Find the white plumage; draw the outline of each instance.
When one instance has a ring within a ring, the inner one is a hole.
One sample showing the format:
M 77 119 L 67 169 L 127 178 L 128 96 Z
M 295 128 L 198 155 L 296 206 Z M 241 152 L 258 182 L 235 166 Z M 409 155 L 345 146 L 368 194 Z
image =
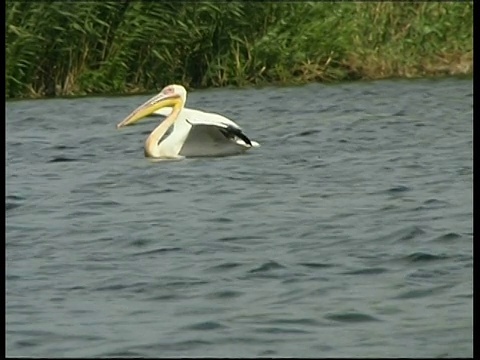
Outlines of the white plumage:
M 243 132 L 240 126 L 231 120 L 219 114 L 211 113 L 184 107 L 186 100 L 186 91 L 184 87 L 179 85 L 168 85 L 159 94 L 150 99 L 134 111 L 116 127 L 121 127 L 132 124 L 150 114 L 162 115 L 166 117 L 152 132 L 145 142 L 145 156 L 157 158 L 173 158 L 235 155 L 242 153 L 253 147 L 259 147 L 258 143 L 249 139 Z

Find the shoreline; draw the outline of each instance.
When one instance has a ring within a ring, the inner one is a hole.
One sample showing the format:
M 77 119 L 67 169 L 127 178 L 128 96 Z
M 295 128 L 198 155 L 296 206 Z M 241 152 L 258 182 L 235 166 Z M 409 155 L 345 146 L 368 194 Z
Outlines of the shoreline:
M 107 94 L 128 95 L 159 91 L 167 84 L 178 83 L 190 89 L 276 85 L 295 85 L 313 82 L 336 83 L 342 81 L 373 80 L 393 78 L 416 78 L 473 74 L 473 2 L 336 2 L 274 2 L 250 3 L 236 2 L 220 3 L 209 1 L 199 3 L 125 2 L 50 3 L 6 1 L 6 100 Z
M 190 92 L 211 89 L 237 89 L 241 90 L 248 89 L 260 89 L 270 87 L 286 87 L 303 86 L 311 84 L 320 83 L 331 85 L 350 83 L 356 83 L 388 80 L 393 81 L 412 80 L 410 81 L 421 80 L 439 80 L 446 79 L 473 80 L 473 71 L 468 72 L 460 72 L 454 73 L 417 76 L 394 76 L 373 78 L 349 79 L 325 82 L 317 81 L 303 81 L 281 83 L 275 82 L 259 84 L 246 84 L 242 86 L 231 85 L 203 87 L 197 88 L 186 88 Z M 113 98 L 118 97 L 141 96 L 152 96 L 161 90 L 151 89 L 149 90 L 139 90 L 127 92 L 115 93 L 100 93 L 78 94 L 47 96 L 38 96 L 11 98 L 5 98 L 6 103 L 11 102 L 15 102 L 35 100 L 72 99 L 92 98 L 103 97 Z

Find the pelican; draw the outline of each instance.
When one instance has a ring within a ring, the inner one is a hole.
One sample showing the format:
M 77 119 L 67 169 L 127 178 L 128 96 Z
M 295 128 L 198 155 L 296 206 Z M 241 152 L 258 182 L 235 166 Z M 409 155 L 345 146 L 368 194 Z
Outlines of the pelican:
M 157 95 L 147 101 L 136 109 L 122 121 L 117 124 L 117 128 L 128 126 L 153 113 L 167 116 L 150 134 L 147 138 L 144 145 L 145 156 L 154 158 L 177 159 L 188 157 L 223 156 L 239 154 L 259 145 L 258 143 L 249 139 L 235 122 L 219 114 L 205 112 L 185 107 L 187 92 L 183 85 L 168 85 Z

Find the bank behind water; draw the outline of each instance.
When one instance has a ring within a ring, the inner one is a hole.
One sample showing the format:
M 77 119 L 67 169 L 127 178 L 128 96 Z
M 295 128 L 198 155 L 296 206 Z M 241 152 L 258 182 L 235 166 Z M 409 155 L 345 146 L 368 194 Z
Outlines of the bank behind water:
M 363 3 L 335 3 L 313 2 L 287 3 L 216 3 L 212 2 L 192 3 L 148 2 L 22 2 L 6 1 L 6 99 L 91 94 L 124 94 L 154 91 L 168 83 L 182 83 L 188 87 L 237 86 L 271 84 L 288 84 L 322 81 L 451 75 L 471 75 L 473 70 L 473 2 Z

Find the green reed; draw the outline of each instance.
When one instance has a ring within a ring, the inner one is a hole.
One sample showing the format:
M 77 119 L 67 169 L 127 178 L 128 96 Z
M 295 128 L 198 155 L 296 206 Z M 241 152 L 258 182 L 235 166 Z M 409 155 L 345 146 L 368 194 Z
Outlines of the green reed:
M 285 3 L 281 2 L 144 2 L 123 0 L 108 2 L 28 2 L 6 1 L 6 98 L 98 94 L 119 94 L 155 91 L 169 83 L 181 83 L 188 87 L 202 87 L 236 85 L 291 84 L 307 82 L 462 74 L 471 74 L 473 70 L 473 2 L 360 3 L 314 2 Z

